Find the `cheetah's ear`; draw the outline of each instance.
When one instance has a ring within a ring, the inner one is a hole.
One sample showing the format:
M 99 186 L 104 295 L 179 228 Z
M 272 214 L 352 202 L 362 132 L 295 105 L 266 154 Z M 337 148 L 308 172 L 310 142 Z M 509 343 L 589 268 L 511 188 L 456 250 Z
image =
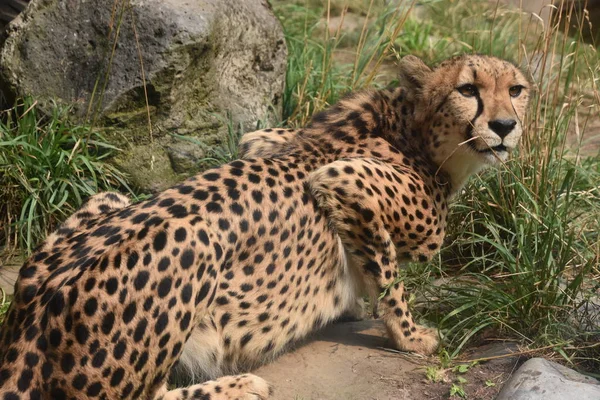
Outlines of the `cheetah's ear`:
M 399 65 L 399 79 L 400 83 L 414 88 L 418 90 L 422 88 L 432 70 L 419 58 L 415 56 L 407 55 L 400 60 Z

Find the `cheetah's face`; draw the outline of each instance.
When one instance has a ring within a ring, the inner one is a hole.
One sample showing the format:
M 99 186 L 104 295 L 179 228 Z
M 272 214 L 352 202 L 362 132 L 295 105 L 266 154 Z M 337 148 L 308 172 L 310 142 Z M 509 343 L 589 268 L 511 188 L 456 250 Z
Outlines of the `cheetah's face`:
M 473 166 L 497 163 L 506 159 L 510 151 L 517 147 L 523 130 L 522 121 L 529 101 L 529 82 L 514 64 L 493 57 L 468 55 L 448 60 L 431 70 L 413 56 L 403 64 L 405 76 L 412 75 L 408 80 L 415 85 L 418 93 L 417 118 L 424 124 L 430 123 L 429 137 L 434 151 L 443 163 L 446 159 L 455 155 L 462 158 L 463 162 Z
M 506 159 L 510 151 L 517 147 L 522 134 L 522 121 L 528 102 L 528 82 L 517 68 L 505 61 L 484 57 L 468 58 L 456 69 L 457 73 L 453 89 L 448 94 L 446 105 L 438 106 L 442 116 L 448 115 L 458 129 L 450 129 L 448 133 L 454 136 L 454 140 L 450 139 L 448 144 L 452 146 L 466 146 L 486 164 L 493 164 Z

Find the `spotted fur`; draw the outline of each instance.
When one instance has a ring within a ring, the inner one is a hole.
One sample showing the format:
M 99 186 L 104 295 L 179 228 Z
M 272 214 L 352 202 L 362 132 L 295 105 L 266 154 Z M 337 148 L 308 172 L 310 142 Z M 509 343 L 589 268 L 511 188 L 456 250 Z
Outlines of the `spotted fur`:
M 37 249 L 21 268 L 13 302 L 0 332 L 0 399 L 266 399 L 270 385 L 254 375 L 222 376 L 251 368 L 280 354 L 286 347 L 354 307 L 359 297 L 383 293 L 378 310 L 396 347 L 429 355 L 438 347 L 434 331 L 416 325 L 407 305 L 403 284 L 396 283 L 398 264 L 404 260 L 425 261 L 438 252 L 444 237 L 449 200 L 471 173 L 505 158 L 521 136 L 521 121 L 527 105 L 528 82 L 511 63 L 481 55 L 449 59 L 433 70 L 412 56 L 400 62 L 401 87 L 355 93 L 318 115 L 300 131 L 265 131 L 246 138 L 242 159 L 205 172 L 134 206 L 121 197 L 108 204 L 94 202 L 79 212 Z M 183 389 L 167 390 L 166 381 L 173 375 L 194 380 L 217 379 Z

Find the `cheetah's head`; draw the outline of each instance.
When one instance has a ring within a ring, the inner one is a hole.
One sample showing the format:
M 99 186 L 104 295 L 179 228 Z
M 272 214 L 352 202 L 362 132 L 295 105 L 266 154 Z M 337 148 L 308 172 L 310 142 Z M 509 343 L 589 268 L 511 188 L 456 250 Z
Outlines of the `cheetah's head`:
M 522 121 L 528 104 L 529 94 L 529 82 L 518 68 L 509 62 L 492 57 L 475 55 L 468 55 L 446 60 L 432 70 L 416 57 L 408 56 L 402 59 L 400 64 L 401 76 L 416 91 L 416 120 L 419 125 L 428 128 L 423 131 L 434 157 L 434 161 L 450 174 L 453 181 L 457 178 L 461 181 L 486 165 L 495 164 L 506 159 L 509 152 L 517 146 L 522 134 Z

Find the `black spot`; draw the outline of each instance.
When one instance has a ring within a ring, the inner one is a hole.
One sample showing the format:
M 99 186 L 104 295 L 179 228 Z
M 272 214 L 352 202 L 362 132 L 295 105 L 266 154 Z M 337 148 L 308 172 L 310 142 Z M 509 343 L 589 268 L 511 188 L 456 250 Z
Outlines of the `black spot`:
M 167 240 L 167 236 L 165 231 L 160 231 L 155 237 L 153 243 L 153 247 L 155 251 L 162 251 L 166 245 Z
M 381 274 L 381 269 L 380 265 L 376 262 L 372 260 L 371 260 L 364 265 L 364 269 L 368 272 L 372 273 L 373 275 L 378 276 Z
M 362 208 L 361 211 L 362 218 L 363 218 L 365 222 L 371 222 L 374 217 L 374 213 L 370 209 Z
M 172 283 L 172 279 L 169 277 L 164 277 L 160 282 L 158 286 L 158 294 L 160 298 L 162 298 L 166 297 L 169 293 L 171 289 Z
M 167 257 L 162 257 L 158 264 L 158 271 L 160 271 L 161 272 L 166 270 L 170 265 L 170 259 Z
M 205 180 L 213 182 L 218 180 L 220 177 L 221 176 L 217 173 L 211 172 L 203 175 L 203 177 Z
M 113 312 L 108 312 L 103 318 L 102 322 L 101 327 L 102 332 L 106 335 L 108 335 L 111 331 L 113 327 L 115 319 L 115 316 Z
M 263 313 L 261 313 L 258 318 L 259 322 L 263 322 L 267 320 L 269 318 L 269 314 L 265 312 Z
M 180 327 L 181 331 L 183 331 L 187 330 L 190 324 L 191 318 L 191 314 L 189 311 L 185 313 L 180 322 Z
M 28 390 L 32 382 L 33 375 L 33 371 L 30 369 L 26 369 L 22 371 L 20 376 L 17 382 L 17 388 L 22 392 L 24 392 Z
M 266 295 L 262 295 L 257 298 L 257 300 L 260 304 L 261 303 L 265 302 L 268 298 L 268 296 Z
M 58 347 L 61 345 L 62 339 L 62 333 L 60 330 L 56 329 L 52 329 L 49 334 L 49 339 L 50 345 L 54 347 Z
M 138 323 L 134 332 L 134 336 L 133 336 L 135 343 L 140 342 L 143 338 L 145 334 L 148 323 L 146 318 L 142 318 Z
M 102 388 L 102 384 L 100 382 L 96 382 L 90 385 L 89 384 L 86 394 L 90 397 L 97 397 L 100 392 Z
M 64 297 L 62 293 L 60 292 L 55 292 L 54 295 L 48 304 L 48 307 L 50 311 L 53 315 L 57 316 L 61 314 L 65 305 Z
M 96 353 L 92 359 L 92 366 L 96 368 L 101 368 L 106 358 L 107 353 L 105 349 L 101 349 L 96 352 Z
M 72 354 L 67 352 L 68 353 L 63 353 L 61 360 L 61 367 L 62 371 L 66 374 L 70 373 L 73 368 L 75 364 L 75 360 Z
M 256 184 L 260 183 L 261 179 L 259 175 L 251 173 L 249 173 L 248 176 L 249 181 L 252 183 Z
M 242 215 L 244 211 L 243 207 L 238 203 L 233 203 L 230 205 L 230 209 L 234 214 L 238 215 Z
M 123 317 L 122 318 L 124 323 L 128 324 L 135 317 L 136 311 L 136 304 L 135 302 L 131 302 L 125 309 L 123 313 Z
M 119 385 L 121 382 L 124 376 L 124 372 L 125 372 L 123 368 L 119 367 L 113 373 L 110 382 L 111 387 L 115 387 Z
M 129 255 L 127 261 L 127 268 L 130 270 L 134 268 L 137 263 L 139 259 L 139 254 L 136 252 L 134 251 L 130 254 Z
M 120 360 L 124 355 L 126 350 L 126 346 L 125 341 L 121 340 L 115 346 L 113 350 L 113 356 L 116 360 Z
M 86 386 L 87 382 L 87 377 L 83 374 L 79 374 L 74 377 L 74 378 L 72 382 L 72 386 L 77 390 L 81 390 Z
M 168 312 L 164 312 L 159 315 L 159 316 L 154 327 L 154 332 L 158 335 L 162 333 L 166 328 L 168 324 L 169 320 Z
M 134 280 L 134 283 L 135 289 L 139 291 L 143 289 L 146 285 L 148 281 L 150 276 L 148 271 L 143 270 L 139 272 Z
M 225 327 L 229 321 L 231 317 L 232 316 L 228 313 L 224 313 L 221 317 L 220 322 L 221 327 Z
M 187 232 L 185 228 L 181 227 L 183 228 L 178 228 L 175 232 L 175 241 L 177 242 L 181 242 L 185 241 L 187 236 Z
M 209 238 L 206 232 L 202 229 L 198 231 L 198 238 L 204 245 L 208 246 L 209 244 Z
M 97 301 L 95 298 L 91 298 L 86 301 L 86 302 L 84 306 L 84 310 L 85 314 L 89 316 L 93 316 L 96 312 L 98 306 Z
M 31 368 L 35 367 L 38 364 L 39 360 L 39 356 L 36 354 L 31 352 L 27 352 L 29 353 L 26 353 L 25 360 L 27 366 Z
M 229 229 L 230 228 L 230 224 L 226 219 L 220 218 L 218 221 L 218 223 L 219 229 L 225 231 Z
M 205 282 L 203 286 L 201 288 L 196 297 L 195 302 L 196 306 L 198 304 L 205 299 L 208 294 L 211 287 L 210 282 Z
M 195 257 L 193 251 L 189 249 L 186 249 L 182 254 L 180 260 L 180 264 L 183 269 L 186 270 L 190 268 L 194 262 Z
M 245 347 L 252 338 L 254 336 L 250 333 L 246 333 L 242 338 L 240 344 L 242 348 Z
M 216 303 L 219 305 L 225 305 L 229 303 L 229 300 L 224 296 L 220 296 L 216 298 Z
M 240 286 L 242 287 L 240 287 L 243 292 L 248 292 L 252 290 L 254 286 L 248 283 L 245 283 Z
M 75 328 L 75 336 L 78 343 L 82 345 L 86 343 L 88 338 L 89 338 L 89 331 L 85 325 L 83 324 L 78 324 Z
M 188 283 L 183 288 L 181 292 L 181 298 L 183 303 L 186 304 L 190 302 L 191 301 L 192 291 L 192 285 Z
M 209 195 L 205 190 L 196 190 L 193 195 L 194 199 L 198 200 L 203 201 L 207 199 Z
M 210 202 L 206 205 L 206 209 L 208 212 L 215 213 L 222 213 L 222 209 L 221 205 L 215 202 Z
M 253 190 L 252 193 L 252 197 L 255 202 L 260 204 L 261 203 L 262 203 L 263 198 L 263 194 L 259 191 L 257 190 Z

